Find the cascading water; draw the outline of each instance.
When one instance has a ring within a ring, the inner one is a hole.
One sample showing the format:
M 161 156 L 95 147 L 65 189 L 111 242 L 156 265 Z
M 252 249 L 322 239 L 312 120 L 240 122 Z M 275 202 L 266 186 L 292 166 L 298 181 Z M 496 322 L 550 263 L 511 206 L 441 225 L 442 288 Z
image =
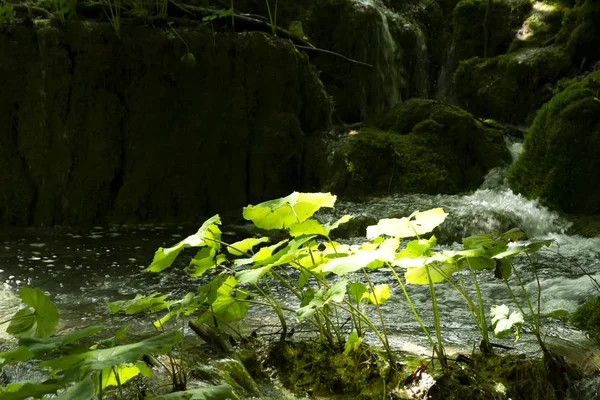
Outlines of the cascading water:
M 149 274 L 142 271 L 150 263 L 156 247 L 172 245 L 198 228 L 181 226 L 167 229 L 159 227 L 131 228 L 124 227 L 96 228 L 85 234 L 38 230 L 1 234 L 0 279 L 0 320 L 7 320 L 20 304 L 16 295 L 22 285 L 38 287 L 51 294 L 61 313 L 61 329 L 75 328 L 102 322 L 111 331 L 126 324 L 131 324 L 130 332 L 150 332 L 148 320 L 111 314 L 106 305 L 109 301 L 131 298 L 140 293 L 171 292 L 177 295 L 198 285 L 202 281 L 186 277 L 179 264 L 163 274 Z M 553 212 L 510 191 L 503 182 L 503 171 L 492 172 L 481 189 L 465 195 L 393 195 L 358 203 L 339 201 L 334 211 L 321 215 L 322 219 L 333 219 L 345 214 L 363 215 L 373 219 L 406 216 L 416 210 L 442 207 L 450 214 L 438 234 L 444 249 L 457 249 L 460 238 L 479 233 L 502 232 L 514 227 L 522 228 L 530 239 L 552 238 L 558 243 L 549 250 L 540 252 L 537 261 L 541 290 L 542 323 L 548 345 L 597 371 L 600 366 L 598 353 L 583 333 L 549 314 L 558 310 L 573 311 L 587 299 L 597 294 L 591 281 L 581 268 L 600 281 L 600 238 L 583 238 L 566 234 L 569 223 Z M 383 307 L 392 348 L 430 355 L 430 348 L 393 278 L 387 272 L 378 270 L 372 276 L 374 283 L 389 283 L 392 288 L 392 297 Z M 441 310 L 443 335 L 448 351 L 469 351 L 481 340 L 464 301 L 449 284 L 436 284 L 436 291 Z M 487 311 L 493 304 L 505 304 L 515 310 L 503 282 L 483 273 L 479 279 Z M 430 329 L 434 322 L 430 311 L 428 287 L 411 285 L 408 291 Z M 516 344 L 510 339 L 494 340 L 533 356 L 539 353 L 533 335 L 524 333 Z M 580 382 L 573 390 L 572 399 L 593 399 L 597 390 L 593 379 Z M 531 268 L 526 264 L 518 264 L 528 292 L 537 298 L 537 285 Z M 257 326 L 269 322 L 271 317 L 256 309 L 250 316 Z M 510 144 L 516 158 L 520 145 Z

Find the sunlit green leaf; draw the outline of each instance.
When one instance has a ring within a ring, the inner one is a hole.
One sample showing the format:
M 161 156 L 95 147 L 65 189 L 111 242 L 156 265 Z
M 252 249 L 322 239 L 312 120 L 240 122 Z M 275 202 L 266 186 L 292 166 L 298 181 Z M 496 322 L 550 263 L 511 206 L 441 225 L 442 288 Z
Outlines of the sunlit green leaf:
M 379 220 L 378 225 L 367 227 L 367 238 L 371 239 L 381 235 L 384 235 L 401 238 L 405 238 L 423 235 L 432 231 L 436 227 L 443 223 L 448 214 L 444 212 L 442 208 L 437 208 L 422 212 L 416 211 L 408 217 L 397 219 L 383 219 Z
M 353 282 L 348 285 L 348 291 L 351 297 L 358 303 L 359 303 L 364 299 L 364 295 L 366 294 L 368 298 L 368 289 L 366 285 L 360 282 Z
M 216 250 L 211 247 L 204 247 L 200 250 L 199 250 L 194 258 L 192 258 L 189 264 L 186 269 L 189 276 L 194 278 L 202 276 L 207 270 L 216 268 L 217 264 L 216 265 L 215 258 Z
M 480 234 L 461 239 L 465 248 L 474 248 L 478 247 L 487 248 L 494 245 L 495 241 L 492 233 L 488 234 Z
M 244 255 L 249 251 L 250 251 L 257 245 L 261 243 L 269 242 L 270 239 L 267 237 L 262 237 L 260 238 L 247 238 L 241 241 L 236 242 L 230 245 L 227 249 L 229 253 L 236 256 L 240 256 Z
M 499 306 L 497 305 L 492 306 L 490 312 L 490 316 L 494 329 L 493 334 L 497 337 L 501 337 L 510 333 L 513 329 L 521 326 L 524 322 L 523 315 L 519 311 L 515 311 L 509 315 L 509 308 L 504 304 Z
M 303 222 L 312 216 L 322 207 L 333 207 L 337 197 L 327 193 L 301 193 L 295 192 L 286 197 L 265 202 L 255 205 L 250 205 L 244 208 L 243 213 L 244 218 L 253 222 L 257 227 L 265 229 L 280 229 L 287 228 L 295 224 Z
M 434 235 L 430 240 L 424 239 L 414 240 L 407 243 L 406 247 L 397 253 L 396 258 L 400 259 L 403 258 L 417 258 L 427 256 L 432 246 L 436 245 L 436 239 Z
M 19 337 L 28 336 L 38 337 L 42 338 L 51 336 L 55 330 L 59 320 L 59 315 L 58 310 L 53 302 L 38 288 L 32 288 L 25 286 L 21 288 L 19 296 L 24 304 L 30 307 L 16 312 L 11 322 L 6 330 L 9 333 Z
M 328 223 L 324 225 L 325 229 L 328 233 L 328 235 L 331 231 L 336 229 L 342 224 L 349 222 L 353 217 L 352 215 L 345 215 L 333 223 Z
M 368 301 L 372 304 L 382 304 L 386 302 L 389 298 L 391 293 L 388 284 L 378 284 L 373 287 L 373 293 L 369 292 L 369 293 L 362 296 L 368 296 Z
M 246 296 L 238 290 L 235 295 L 232 294 L 237 284 L 236 278 L 229 275 L 218 289 L 216 293 L 216 298 L 211 303 L 210 309 L 211 313 L 205 313 L 196 321 L 209 323 L 213 322 L 213 315 L 223 322 L 230 322 L 242 319 L 248 312 L 249 303 L 244 301 Z
M 250 269 L 242 271 L 236 273 L 236 278 L 239 284 L 256 283 L 260 279 L 267 273 L 269 272 L 272 267 L 271 265 L 266 266 L 254 269 Z
M 312 296 L 306 306 L 304 300 L 301 305 L 302 307 L 295 312 L 299 321 L 311 318 L 316 312 L 316 311 L 322 308 L 330 302 L 342 302 L 346 293 L 347 279 L 343 279 L 334 283 L 326 289 L 320 289 L 314 293 L 310 292 L 306 292 L 305 295 Z
M 463 267 L 468 267 L 474 270 L 483 270 L 487 269 L 490 270 L 494 268 L 495 264 L 494 260 L 486 257 L 466 257 L 468 258 L 460 259 L 459 264 Z
M 103 389 L 112 386 L 118 386 L 119 384 L 123 384 L 141 373 L 140 369 L 138 367 L 136 362 L 135 364 L 131 363 L 124 364 L 108 367 L 102 370 L 102 380 L 101 384 Z M 118 375 L 118 380 L 115 374 L 115 370 Z
M 406 283 L 413 284 L 429 284 L 427 273 L 427 269 L 429 270 L 429 274 L 433 283 L 436 283 L 445 280 L 453 274 L 459 271 L 458 265 L 454 263 L 447 263 L 441 264 L 437 263 L 433 263 L 422 267 L 410 268 L 406 269 L 405 277 Z
M 145 270 L 151 272 L 160 272 L 170 267 L 181 251 L 187 247 L 199 247 L 207 245 L 219 250 L 220 244 L 217 242 L 205 239 L 211 239 L 220 238 L 220 231 L 217 225 L 221 223 L 219 215 L 215 215 L 206 221 L 195 234 L 189 236 L 184 240 L 169 248 L 159 248 L 155 253 L 154 258 L 150 266 Z
M 309 219 L 299 224 L 295 224 L 290 227 L 290 235 L 295 237 L 307 234 L 312 234 L 319 235 L 327 237 L 329 233 L 325 228 L 319 221 L 313 219 Z
M 338 275 L 345 275 L 349 273 L 357 271 L 363 268 L 378 268 L 385 262 L 392 262 L 395 256 L 394 251 L 388 248 L 384 248 L 373 251 L 362 251 L 350 256 L 332 259 L 323 266 L 323 272 L 331 272 Z
M 361 344 L 362 344 L 363 338 L 359 337 L 356 331 L 352 331 L 354 332 L 351 332 L 346 341 L 344 348 L 344 355 L 348 355 L 351 351 L 355 351 L 359 349 Z

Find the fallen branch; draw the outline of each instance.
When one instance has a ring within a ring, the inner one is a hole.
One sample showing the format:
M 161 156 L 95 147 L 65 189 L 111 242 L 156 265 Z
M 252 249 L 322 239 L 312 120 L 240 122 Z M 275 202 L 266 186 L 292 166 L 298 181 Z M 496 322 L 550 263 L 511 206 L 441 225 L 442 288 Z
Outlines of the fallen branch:
M 338 53 L 332 51 L 314 47 L 308 47 L 300 45 L 294 45 L 299 49 L 309 52 L 327 54 L 335 57 L 340 58 L 351 63 L 359 65 L 364 67 L 373 68 L 373 65 L 356 60 L 349 58 Z

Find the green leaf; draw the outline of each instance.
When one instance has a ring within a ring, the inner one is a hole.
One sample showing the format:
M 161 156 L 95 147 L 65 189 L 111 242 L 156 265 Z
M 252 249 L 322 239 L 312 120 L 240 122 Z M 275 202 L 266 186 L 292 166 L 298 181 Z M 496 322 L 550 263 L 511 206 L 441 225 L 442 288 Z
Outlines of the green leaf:
M 371 239 L 381 235 L 386 235 L 394 237 L 403 238 L 418 236 L 431 232 L 434 228 L 443 223 L 448 214 L 444 212 L 442 208 L 437 208 L 422 212 L 416 211 L 408 217 L 397 219 L 383 219 L 379 220 L 378 225 L 367 227 L 367 238 Z
M 201 276 L 210 269 L 214 269 L 217 265 L 215 259 L 216 250 L 211 247 L 205 247 L 198 251 L 196 255 L 190 262 L 186 269 L 189 276 L 194 278 Z
M 40 367 L 48 367 L 57 370 L 67 370 L 76 363 L 80 363 L 80 367 L 87 366 L 94 370 L 102 370 L 105 368 L 117 365 L 136 362 L 138 358 L 144 355 L 152 353 L 164 353 L 170 350 L 172 346 L 181 341 L 182 337 L 180 333 L 176 331 L 161 334 L 135 343 L 113 347 L 108 349 L 94 350 L 77 354 L 68 355 L 40 363 Z
M 499 306 L 497 305 L 492 306 L 490 312 L 491 321 L 494 328 L 493 334 L 497 337 L 501 337 L 510 333 L 513 329 L 517 329 L 516 334 L 518 340 L 518 329 L 524 322 L 524 316 L 518 311 L 512 312 L 509 317 L 509 308 L 504 304 Z
M 84 337 L 91 336 L 105 328 L 102 326 L 92 326 L 79 330 L 64 335 L 54 336 L 47 338 L 23 337 L 19 339 L 20 346 L 25 346 L 38 358 L 53 351 L 61 349 L 65 346 L 74 342 Z
M 112 386 L 118 386 L 119 384 L 123 384 L 128 381 L 140 374 L 141 370 L 138 368 L 138 364 L 137 360 L 135 364 L 132 363 L 122 364 L 105 368 L 102 371 L 102 380 L 101 384 L 103 389 Z M 119 380 L 117 380 L 117 375 L 115 375 L 115 369 L 117 373 Z
M 406 258 L 417 258 L 429 255 L 431 247 L 435 245 L 437 241 L 434 235 L 430 240 L 425 239 L 420 239 L 411 241 L 407 243 L 406 247 L 397 253 L 396 257 L 397 259 Z
M 330 302 L 342 302 L 346 293 L 347 279 L 344 279 L 336 282 L 326 289 L 321 289 L 317 291 L 312 295 L 312 293 L 307 293 L 312 296 L 309 301 L 305 306 L 305 300 L 301 305 L 302 307 L 295 312 L 299 321 L 301 321 L 310 318 L 316 313 L 316 311 L 322 308 Z M 305 291 L 305 299 L 307 294 Z
M 521 229 L 517 228 L 514 228 L 502 234 L 500 237 L 501 240 L 507 242 L 515 242 L 525 236 L 525 234 Z
M 355 283 L 350 283 L 348 286 L 348 291 L 351 297 L 358 303 L 359 303 L 364 299 L 364 295 L 368 295 L 368 289 L 366 285 L 362 283 L 358 282 L 353 282 Z
M 41 383 L 28 381 L 11 383 L 7 385 L 7 392 L 0 392 L 2 400 L 23 400 L 33 398 L 42 398 L 43 395 L 56 393 L 63 385 L 55 380 L 49 380 Z
M 30 351 L 28 347 L 24 346 L 20 346 L 13 350 L 4 352 L 0 352 L 0 367 L 12 363 L 26 361 L 36 356 Z
M 56 400 L 90 400 L 95 396 L 95 391 L 94 384 L 90 375 L 88 375 L 79 382 L 72 386 L 57 397 L 56 396 Z
M 19 296 L 24 304 L 31 306 L 29 308 L 17 311 L 6 331 L 18 337 L 28 336 L 39 337 L 50 337 L 54 332 L 59 320 L 59 315 L 58 310 L 53 302 L 38 288 L 32 288 L 25 286 L 20 290 Z
M 176 301 L 165 301 L 170 295 L 161 295 L 157 292 L 147 296 L 138 293 L 134 299 L 117 301 L 109 303 L 108 305 L 113 314 L 123 310 L 128 315 L 137 313 L 143 311 L 157 312 L 167 308 L 178 302 Z
M 485 249 L 495 245 L 496 243 L 493 237 L 492 233 L 488 234 L 483 234 L 475 235 L 462 239 L 465 248 L 475 248 L 480 247 Z
M 462 267 L 468 267 L 474 270 L 483 270 L 487 269 L 489 270 L 494 269 L 495 263 L 492 259 L 485 257 L 466 257 L 468 258 L 461 259 L 459 263 Z
M 242 292 L 238 290 L 235 296 L 231 295 L 237 283 L 236 277 L 228 276 L 216 292 L 216 298 L 212 301 L 210 309 L 211 313 L 206 313 L 198 318 L 198 322 L 213 323 L 213 315 L 217 317 L 221 321 L 225 323 L 240 320 L 248 313 L 249 302 L 242 301 L 247 297 Z
M 373 251 L 361 251 L 351 256 L 336 258 L 329 261 L 323 266 L 323 272 L 331 272 L 338 275 L 345 275 L 351 272 L 354 272 L 363 268 L 379 268 L 385 262 L 390 262 L 394 260 L 395 255 L 394 251 L 389 248 L 384 248 Z
M 353 217 L 352 215 L 344 215 L 344 216 L 340 218 L 340 219 L 333 223 L 328 223 L 324 225 L 325 229 L 328 233 L 328 236 L 331 231 L 336 229 L 342 224 L 349 222 Z
M 253 222 L 257 227 L 265 229 L 282 229 L 287 228 L 295 224 L 303 222 L 312 216 L 322 207 L 333 207 L 337 197 L 327 193 L 302 193 L 294 192 L 288 196 L 254 205 L 250 205 L 244 208 L 243 213 L 244 218 Z
M 230 245 L 227 249 L 229 253 L 235 256 L 240 256 L 244 255 L 254 247 L 259 244 L 269 242 L 270 239 L 267 237 L 262 237 L 260 238 L 248 238 L 241 241 L 236 242 Z
M 254 284 L 260 279 L 267 273 L 269 272 L 272 267 L 270 264 L 266 266 L 254 269 L 246 270 L 236 273 L 236 278 L 239 284 L 251 283 Z
M 144 271 L 153 272 L 160 272 L 170 267 L 181 251 L 187 247 L 197 247 L 208 246 L 216 249 L 220 249 L 220 244 L 206 239 L 211 239 L 220 238 L 221 233 L 217 225 L 222 223 L 218 214 L 205 221 L 204 223 L 197 232 L 196 234 L 188 236 L 186 239 L 169 248 L 159 248 L 156 252 L 153 260 L 150 266 Z
M 512 272 L 512 264 L 510 260 L 511 259 L 498 259 L 496 260 L 495 261 L 495 267 L 494 274 L 496 278 L 507 279 L 509 278 Z
M 329 233 L 325 228 L 319 221 L 313 219 L 309 219 L 301 223 L 290 226 L 290 235 L 294 237 L 305 235 L 313 234 L 328 237 Z
M 237 398 L 234 394 L 233 388 L 230 385 L 224 384 L 218 386 L 206 387 L 195 389 L 191 389 L 148 398 L 148 400 L 227 400 Z
M 371 304 L 383 304 L 389 299 L 390 295 L 390 290 L 388 284 L 378 284 L 373 287 L 373 293 L 364 294 L 367 296 L 368 300 Z
M 458 265 L 454 263 L 432 263 L 422 267 L 412 268 L 408 268 L 405 274 L 406 283 L 411 284 L 429 284 L 426 267 L 429 270 L 429 274 L 433 283 L 436 283 L 445 280 L 453 274 L 459 271 Z
M 348 355 L 351 351 L 357 351 L 362 343 L 363 339 L 359 337 L 356 331 L 352 331 L 348 337 L 344 346 L 344 355 Z

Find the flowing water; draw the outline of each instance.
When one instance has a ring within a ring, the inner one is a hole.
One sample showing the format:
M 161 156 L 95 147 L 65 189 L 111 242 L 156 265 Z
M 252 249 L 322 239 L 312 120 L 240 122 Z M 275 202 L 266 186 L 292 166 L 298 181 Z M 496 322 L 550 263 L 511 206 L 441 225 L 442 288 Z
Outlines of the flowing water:
M 157 247 L 172 245 L 195 231 L 195 226 L 150 227 L 96 227 L 85 233 L 43 229 L 10 230 L 0 234 L 0 320 L 5 320 L 18 309 L 17 291 L 24 285 L 38 287 L 51 294 L 61 313 L 61 329 L 73 328 L 102 322 L 111 331 L 128 323 L 133 325 L 130 331 L 149 332 L 149 321 L 138 318 L 112 315 L 106 304 L 112 300 L 132 298 L 138 293 L 171 292 L 177 295 L 200 284 L 201 280 L 186 277 L 179 264 L 163 274 L 150 274 L 142 271 L 149 264 Z M 578 354 L 582 363 L 590 363 L 592 369 L 596 367 L 597 351 L 584 334 L 561 320 L 548 315 L 561 309 L 571 313 L 587 299 L 598 294 L 586 272 L 600 282 L 600 237 L 584 238 L 566 234 L 569 223 L 553 212 L 510 191 L 503 183 L 503 170 L 491 172 L 481 189 L 464 195 L 393 195 L 358 203 L 339 201 L 335 210 L 321 214 L 322 219 L 331 219 L 350 214 L 374 219 L 405 216 L 416 210 L 443 207 L 449 216 L 437 234 L 444 249 L 457 248 L 460 238 L 478 233 L 503 232 L 514 227 L 520 227 L 530 239 L 553 239 L 555 243 L 550 250 L 541 251 L 535 259 L 539 274 L 542 321 L 547 341 L 551 347 L 570 354 Z M 392 289 L 391 299 L 383 306 L 392 348 L 420 354 L 430 354 L 430 348 L 392 276 L 385 270 L 373 272 L 374 283 L 389 283 Z M 469 350 L 479 343 L 479 337 L 463 298 L 449 285 L 442 283 L 436 285 L 444 338 L 448 351 Z M 494 304 L 505 304 L 515 309 L 503 282 L 481 273 L 480 283 L 487 310 Z M 409 286 L 410 295 L 430 329 L 433 325 L 427 288 L 423 286 Z M 513 347 L 519 352 L 535 356 L 539 350 L 532 334 L 523 333 L 520 340 L 504 339 L 495 342 Z M 517 265 L 536 308 L 537 286 L 532 267 L 523 260 Z M 588 399 L 597 398 L 599 383 L 596 378 L 577 384 Z M 261 310 L 256 310 L 250 317 L 250 325 L 277 323 Z M 513 289 L 519 292 L 516 282 L 512 280 Z M 184 263 L 188 252 L 180 257 Z M 516 156 L 518 145 L 512 145 Z M 585 398 L 580 393 L 575 398 Z M 465 282 L 471 282 L 466 274 Z

